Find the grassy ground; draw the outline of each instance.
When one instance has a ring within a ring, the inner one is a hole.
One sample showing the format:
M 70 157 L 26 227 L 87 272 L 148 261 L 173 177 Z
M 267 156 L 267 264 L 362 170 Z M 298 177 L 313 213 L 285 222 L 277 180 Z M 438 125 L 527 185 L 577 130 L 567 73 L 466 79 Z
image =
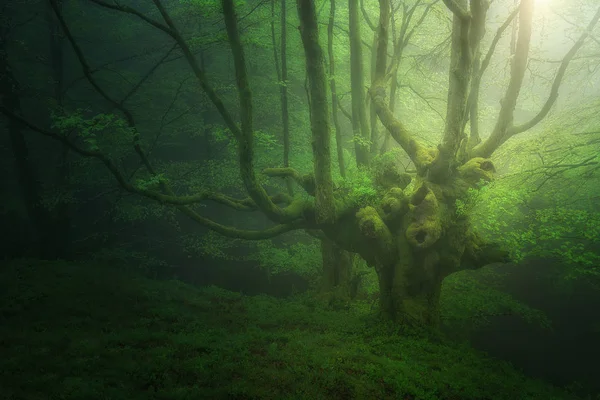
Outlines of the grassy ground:
M 368 305 L 360 303 L 348 310 L 328 311 L 306 296 L 286 301 L 263 296 L 247 297 L 215 288 L 196 288 L 177 281 L 154 281 L 109 267 L 23 260 L 0 266 L 0 399 L 112 399 L 116 400 L 157 399 L 444 399 L 571 399 L 575 397 L 541 382 L 526 378 L 506 363 L 487 358 L 465 346 L 447 342 L 438 337 L 425 337 L 405 332 L 399 335 L 396 328 L 375 322 Z

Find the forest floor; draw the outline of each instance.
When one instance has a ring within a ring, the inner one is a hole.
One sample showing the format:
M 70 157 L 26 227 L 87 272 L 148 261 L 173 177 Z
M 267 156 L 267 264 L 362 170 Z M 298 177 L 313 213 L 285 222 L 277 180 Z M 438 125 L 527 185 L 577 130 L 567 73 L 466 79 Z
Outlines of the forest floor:
M 409 399 L 413 400 L 488 399 L 578 399 L 573 395 L 546 383 L 525 377 L 507 363 L 489 358 L 466 345 L 448 341 L 440 335 L 425 335 L 414 332 L 399 332 L 396 326 L 377 322 L 369 304 L 359 302 L 344 310 L 330 310 L 306 295 L 285 299 L 262 296 L 245 296 L 213 287 L 198 288 L 175 280 L 163 281 L 151 280 L 137 274 L 99 265 L 21 260 L 0 266 L 0 397 L 5 400 L 66 399 L 82 400 L 193 399 Z

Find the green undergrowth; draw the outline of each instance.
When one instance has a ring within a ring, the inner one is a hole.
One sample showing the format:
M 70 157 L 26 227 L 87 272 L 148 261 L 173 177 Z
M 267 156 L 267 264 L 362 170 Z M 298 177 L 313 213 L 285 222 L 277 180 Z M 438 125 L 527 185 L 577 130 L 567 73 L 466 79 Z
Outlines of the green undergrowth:
M 506 363 L 491 359 L 463 345 L 448 342 L 438 336 L 398 331 L 397 327 L 376 322 L 369 305 L 361 302 L 343 311 L 328 310 L 306 295 L 289 299 L 277 299 L 265 296 L 245 296 L 213 287 L 197 288 L 178 281 L 155 281 L 99 265 L 21 260 L 0 267 L 0 381 L 2 399 L 124 399 L 429 399 L 566 399 L 575 398 L 542 382 L 526 378 Z

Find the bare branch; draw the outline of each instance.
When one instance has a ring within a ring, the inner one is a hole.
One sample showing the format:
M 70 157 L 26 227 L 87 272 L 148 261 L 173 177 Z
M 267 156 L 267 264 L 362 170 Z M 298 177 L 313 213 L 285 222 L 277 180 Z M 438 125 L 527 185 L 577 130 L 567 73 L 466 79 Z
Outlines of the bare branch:
M 514 57 L 510 83 L 505 96 L 496 126 L 488 139 L 473 149 L 472 156 L 484 156 L 488 157 L 501 145 L 512 136 L 532 128 L 547 116 L 558 97 L 558 92 L 567 68 L 577 52 L 583 45 L 600 18 L 600 7 L 596 12 L 585 30 L 564 57 L 554 79 L 548 98 L 537 115 L 523 125 L 513 126 L 513 113 L 527 64 L 527 55 L 523 52 L 528 48 L 529 36 L 526 41 L 521 30 L 527 29 L 532 30 L 530 25 L 532 0 L 524 0 L 521 5 L 520 22 L 524 11 L 529 17 L 529 24 L 520 23 L 519 36 L 517 43 L 517 51 Z
M 488 67 L 494 52 L 503 33 L 510 25 L 518 13 L 519 9 L 518 6 L 509 16 L 503 24 L 497 31 L 483 61 L 481 61 L 481 51 L 477 48 L 473 68 L 473 76 L 468 101 L 467 109 L 470 126 L 470 135 L 467 141 L 463 145 L 461 157 L 469 154 L 475 146 L 481 142 L 479 124 L 479 100 L 482 77 Z M 479 26 L 483 29 L 483 24 Z
M 442 102 L 444 101 L 444 99 L 433 97 L 426 96 L 421 93 L 412 86 L 413 85 L 408 84 L 404 84 L 402 85 L 398 85 L 399 88 L 407 88 L 409 89 L 424 102 L 426 103 L 429 108 L 439 116 L 441 120 L 444 120 L 444 116 L 434 107 L 430 100 L 436 100 Z
M 50 0 L 50 4 L 66 37 L 70 43 L 82 68 L 84 74 L 88 81 L 97 92 L 107 101 L 124 115 L 128 125 L 134 129 L 133 147 L 146 169 L 154 176 L 155 172 L 148 159 L 142 150 L 139 141 L 139 132 L 137 131 L 135 121 L 131 112 L 120 103 L 113 99 L 97 82 L 93 76 L 89 65 L 81 49 L 71 33 L 69 28 L 61 12 L 56 0 Z
M 307 174 L 303 175 L 294 169 L 289 167 L 282 168 L 267 168 L 263 170 L 264 174 L 270 177 L 289 178 L 293 179 L 296 183 L 304 189 L 309 195 L 314 196 L 315 194 L 315 180 L 313 174 Z
M 505 22 L 498 28 L 486 55 L 481 65 L 480 70 L 480 75 L 481 77 L 489 65 L 489 64 L 497 46 L 504 32 L 510 25 L 519 12 L 519 6 L 514 10 L 513 10 Z
M 88 0 L 96 4 L 106 8 L 134 15 L 151 25 L 155 27 L 172 36 L 173 36 L 173 32 L 166 26 L 146 16 L 140 12 L 136 10 L 131 7 L 118 4 L 113 4 L 107 3 L 101 0 Z
M 360 0 L 360 8 L 364 19 L 371 30 L 372 31 L 374 32 L 377 28 L 370 19 L 364 7 L 364 0 Z
M 435 0 L 433 1 L 427 5 L 423 13 L 419 19 L 407 34 L 404 40 L 406 45 L 414 34 L 416 30 L 424 21 L 427 16 L 431 10 L 433 6 L 434 6 L 441 0 Z M 413 10 L 416 9 L 416 5 L 420 5 L 420 2 L 416 2 L 414 7 Z M 408 17 L 407 24 L 411 21 Z M 412 18 L 412 14 L 411 12 L 411 16 Z
M 381 1 L 380 8 L 387 8 L 379 11 L 385 13 L 380 20 L 380 25 L 379 29 L 383 34 L 378 34 L 377 47 L 377 54 L 375 74 L 369 93 L 372 101 L 375 106 L 375 110 L 381 122 L 395 140 L 404 150 L 413 162 L 420 173 L 424 173 L 431 163 L 437 154 L 436 150 L 427 148 L 413 137 L 402 123 L 394 117 L 393 112 L 385 101 L 386 93 L 386 73 L 385 68 L 387 48 L 387 31 L 389 23 L 389 15 L 385 15 L 389 10 L 389 2 Z
M 166 26 L 146 16 L 140 12 L 128 6 L 112 4 L 107 3 L 101 0 L 89 0 L 94 3 L 106 8 L 130 14 L 135 16 L 166 33 L 175 40 L 182 51 L 186 60 L 200 83 L 201 87 L 220 114 L 228 128 L 237 139 L 241 133 L 233 118 L 214 89 L 209 85 L 203 69 L 201 68 L 186 42 L 182 36 L 175 27 L 172 21 L 164 9 L 162 14 L 167 15 L 166 23 L 170 26 Z
M 173 51 L 177 46 L 176 44 L 173 44 L 167 53 L 162 57 L 158 61 L 132 88 L 124 97 L 120 102 L 121 105 L 125 103 L 130 97 L 134 95 L 137 91 L 153 74 L 163 63 L 165 63 L 168 58 Z
M 525 131 L 530 129 L 546 117 L 558 97 L 559 89 L 565 74 L 567 67 L 577 52 L 583 45 L 586 39 L 597 23 L 600 18 L 600 9 L 599 7 L 594 16 L 588 25 L 586 29 L 568 52 L 563 59 L 555 77 L 548 98 L 538 114 L 529 121 L 524 124 L 514 127 L 511 131 L 511 136 Z
M 524 78 L 527 67 L 532 28 L 534 0 L 522 0 L 519 10 L 519 28 L 515 52 L 512 60 L 510 80 L 504 96 L 501 102 L 501 107 L 496 124 L 491 134 L 487 139 L 472 150 L 471 157 L 490 157 L 493 152 L 510 137 L 509 131 L 512 127 L 514 115 L 514 111 Z
M 347 119 L 351 122 L 352 122 L 352 116 L 343 106 L 339 100 L 339 97 L 337 103 L 338 108 Z
M 416 166 L 418 172 L 423 172 L 431 163 L 436 155 L 437 151 L 433 149 L 428 148 L 412 136 L 412 135 L 400 121 L 394 117 L 393 113 L 385 101 L 386 86 L 381 81 L 377 81 L 372 86 L 369 92 L 372 100 L 376 106 L 377 115 L 382 123 L 386 128 L 394 139 L 404 150 Z

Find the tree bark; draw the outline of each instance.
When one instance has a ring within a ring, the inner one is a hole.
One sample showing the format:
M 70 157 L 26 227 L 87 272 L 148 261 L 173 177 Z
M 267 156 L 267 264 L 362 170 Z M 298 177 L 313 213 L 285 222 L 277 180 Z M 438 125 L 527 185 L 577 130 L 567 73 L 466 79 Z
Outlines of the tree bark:
M 275 0 L 271 0 L 271 30 L 275 67 L 280 88 L 281 111 L 283 138 L 283 167 L 288 169 L 289 165 L 290 143 L 289 120 L 288 100 L 287 89 L 287 76 L 288 72 L 287 67 L 287 15 L 286 0 L 281 0 L 280 5 L 280 34 L 281 66 L 281 72 L 279 69 L 279 57 L 277 52 L 274 17 L 275 16 L 274 9 Z M 293 196 L 293 185 L 290 179 L 285 179 L 288 194 Z
M 333 183 L 331 171 L 330 131 L 329 120 L 329 110 L 326 93 L 326 84 L 323 52 L 319 44 L 319 36 L 315 4 L 310 0 L 297 0 L 300 23 L 300 31 L 305 53 L 310 99 L 312 146 L 314 165 L 314 177 L 316 186 L 315 197 L 315 219 L 317 224 L 333 223 L 336 213 L 333 192 Z
M 337 157 L 339 170 L 342 177 L 346 177 L 345 164 L 343 152 L 343 141 L 341 129 L 338 118 L 338 103 L 336 86 L 335 67 L 335 62 L 333 46 L 333 32 L 335 21 L 335 0 L 330 0 L 330 13 L 328 23 L 328 51 L 329 73 L 331 96 L 332 117 L 335 131 Z
M 351 280 L 353 273 L 352 269 L 354 258 L 353 254 L 341 248 L 334 242 L 325 236 L 321 241 L 321 249 L 323 268 L 321 287 L 321 291 L 326 295 L 334 293 L 337 296 L 346 297 L 349 301 L 352 296 Z
M 349 0 L 349 19 L 351 70 L 352 119 L 352 124 L 357 165 L 360 166 L 368 166 L 370 162 L 370 146 L 371 138 L 370 127 L 368 121 L 365 100 L 365 86 L 362 49 L 358 0 Z

